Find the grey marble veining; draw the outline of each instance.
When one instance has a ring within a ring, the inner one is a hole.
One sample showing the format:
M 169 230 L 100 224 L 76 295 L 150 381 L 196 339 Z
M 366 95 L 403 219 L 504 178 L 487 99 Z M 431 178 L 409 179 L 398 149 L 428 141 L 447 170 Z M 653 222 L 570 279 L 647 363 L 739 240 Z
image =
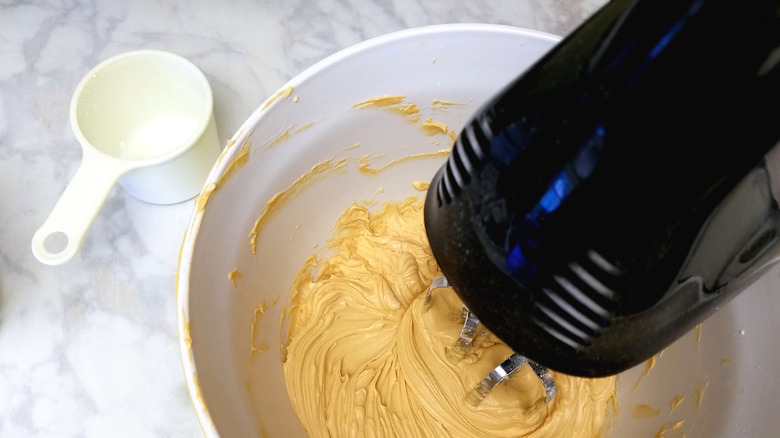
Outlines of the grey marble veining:
M 116 186 L 92 226 L 76 259 L 60 267 L 42 266 L 30 252 L 30 238 L 47 216 L 81 162 L 81 150 L 70 129 L 68 111 L 71 94 L 84 74 L 98 62 L 125 51 L 146 48 L 166 49 L 192 60 L 207 76 L 214 92 L 215 114 L 222 145 L 254 110 L 287 80 L 328 55 L 366 39 L 406 28 L 443 23 L 472 22 L 508 24 L 565 35 L 602 4 L 602 0 L 398 1 L 325 0 L 315 1 L 110 1 L 91 0 L 0 1 L 0 437 L 91 437 L 202 436 L 184 381 L 177 343 L 174 283 L 179 246 L 192 209 L 192 201 L 166 207 L 144 204 Z

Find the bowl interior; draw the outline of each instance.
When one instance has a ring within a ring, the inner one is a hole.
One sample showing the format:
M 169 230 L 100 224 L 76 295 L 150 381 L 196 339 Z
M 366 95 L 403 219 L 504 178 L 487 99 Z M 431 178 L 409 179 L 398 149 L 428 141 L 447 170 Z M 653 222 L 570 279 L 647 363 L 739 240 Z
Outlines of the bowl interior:
M 195 213 L 183 247 L 179 277 L 180 333 L 185 372 L 202 425 L 208 436 L 277 437 L 305 436 L 288 399 L 281 368 L 281 349 L 287 328 L 285 316 L 293 277 L 311 254 L 323 254 L 337 216 L 352 202 L 389 202 L 424 194 L 411 186 L 417 181 L 428 181 L 443 162 L 453 141 L 448 134 L 424 124 L 430 119 L 458 133 L 467 118 L 501 88 L 552 47 L 558 39 L 546 34 L 499 26 L 451 25 L 410 30 L 375 39 L 334 55 L 301 74 L 251 116 L 220 159 L 206 184 L 217 184 L 204 209 Z M 778 378 L 769 385 L 758 385 L 761 363 L 766 374 L 780 347 L 777 340 L 761 339 L 780 325 L 771 318 L 755 319 L 752 312 L 769 316 L 780 300 L 771 290 L 777 271 L 772 273 L 710 320 L 666 350 L 645 377 L 645 364 L 619 376 L 619 410 L 608 436 L 652 436 L 666 426 L 671 433 L 696 432 L 697 436 L 728 436 L 727 431 L 776 431 L 779 420 L 761 415 L 777 403 Z M 255 254 L 249 238 L 260 217 Z M 395 100 L 379 100 L 356 106 L 361 101 L 388 96 L 404 96 Z M 676 397 L 683 397 L 677 408 L 671 409 Z

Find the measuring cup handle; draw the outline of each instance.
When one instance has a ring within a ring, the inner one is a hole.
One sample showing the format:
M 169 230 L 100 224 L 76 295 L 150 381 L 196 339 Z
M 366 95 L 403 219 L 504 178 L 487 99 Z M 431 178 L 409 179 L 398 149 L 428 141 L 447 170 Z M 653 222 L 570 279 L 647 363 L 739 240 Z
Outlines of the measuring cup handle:
M 85 234 L 120 176 L 130 170 L 100 156 L 85 154 L 78 170 L 42 226 L 37 230 L 32 239 L 32 252 L 40 262 L 50 265 L 60 265 L 70 260 L 78 252 Z M 62 239 L 66 239 L 63 248 Z

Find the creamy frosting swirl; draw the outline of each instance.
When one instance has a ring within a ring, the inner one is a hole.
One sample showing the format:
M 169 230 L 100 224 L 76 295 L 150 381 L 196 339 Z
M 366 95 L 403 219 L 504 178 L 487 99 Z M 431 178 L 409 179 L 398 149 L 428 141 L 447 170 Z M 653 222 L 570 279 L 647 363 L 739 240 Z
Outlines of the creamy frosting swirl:
M 403 202 L 388 204 L 375 214 L 358 204 L 351 205 L 337 221 L 336 236 L 328 242 L 333 255 L 320 263 L 311 256 L 294 281 L 290 312 L 290 327 L 283 370 L 290 399 L 303 426 L 311 437 L 593 437 L 602 435 L 608 408 L 615 400 L 615 378 L 584 379 L 553 372 L 559 390 L 556 398 L 545 404 L 543 386 L 527 366 L 507 383 L 500 385 L 477 407 L 465 402 L 466 393 L 483 377 L 513 351 L 490 332 L 477 338 L 463 359 L 454 362 L 446 355 L 457 339 L 461 325 L 458 317 L 462 304 L 455 293 L 447 289 L 436 290 L 428 307 L 423 300 L 432 278 L 442 275 L 430 250 L 423 225 L 423 202 L 412 196 Z

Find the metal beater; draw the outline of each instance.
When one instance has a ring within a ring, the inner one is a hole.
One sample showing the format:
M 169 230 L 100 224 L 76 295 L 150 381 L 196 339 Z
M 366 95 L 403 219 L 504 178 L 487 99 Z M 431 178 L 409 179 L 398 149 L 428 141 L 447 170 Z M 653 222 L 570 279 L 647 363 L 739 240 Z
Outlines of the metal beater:
M 553 377 L 547 368 L 528 359 L 518 353 L 514 353 L 505 360 L 484 377 L 466 396 L 467 402 L 474 406 L 478 406 L 496 386 L 509 379 L 527 364 L 539 378 L 545 390 L 545 402 L 551 401 L 557 393 L 557 387 Z M 461 310 L 460 315 L 463 325 L 458 339 L 453 347 L 448 352 L 448 356 L 451 361 L 457 361 L 463 358 L 475 337 L 480 322 L 476 315 L 464 305 Z M 426 306 L 430 305 L 431 295 L 435 289 L 452 287 L 445 277 L 441 276 L 433 279 L 426 295 L 424 302 Z

